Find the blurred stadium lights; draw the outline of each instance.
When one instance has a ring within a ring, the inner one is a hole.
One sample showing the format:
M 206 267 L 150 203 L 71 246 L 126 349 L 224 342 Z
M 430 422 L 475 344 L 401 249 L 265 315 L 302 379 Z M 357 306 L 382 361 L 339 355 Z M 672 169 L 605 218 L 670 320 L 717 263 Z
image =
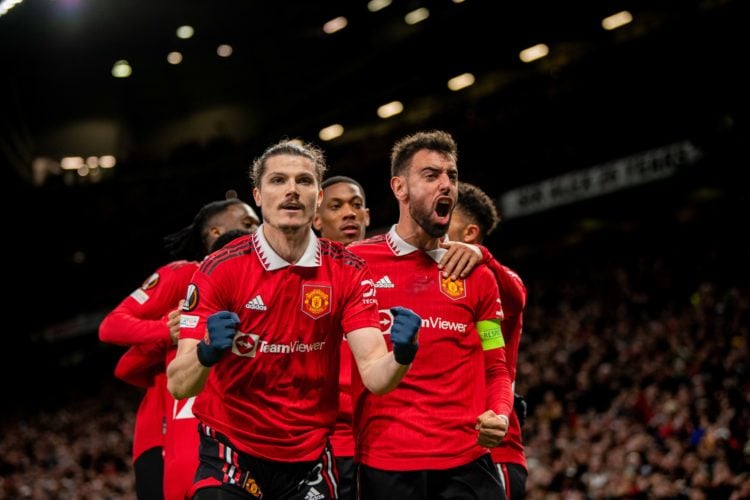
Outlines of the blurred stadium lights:
M 0 3 L 0 18 L 15 6 L 21 3 L 24 0 L 2 0 Z
M 319 138 L 324 141 L 329 141 L 339 137 L 344 133 L 344 127 L 340 124 L 334 124 L 324 128 L 320 130 L 319 134 Z
M 377 111 L 378 116 L 383 119 L 389 118 L 396 115 L 401 113 L 404 108 L 403 104 L 399 101 L 393 101 L 380 106 Z
M 632 22 L 633 18 L 629 11 L 624 10 L 603 19 L 601 23 L 603 28 L 608 31 L 616 29 Z
M 322 30 L 327 34 L 332 34 L 337 32 L 345 28 L 348 24 L 348 20 L 344 16 L 339 16 L 333 19 L 332 19 L 324 24 Z
M 540 43 L 522 50 L 519 54 L 519 57 L 523 62 L 528 63 L 544 57 L 549 54 L 549 48 L 546 44 Z
M 464 73 L 450 79 L 447 84 L 448 88 L 453 91 L 457 91 L 472 85 L 475 83 L 475 78 L 473 74 L 469 73 Z
M 64 157 L 59 161 L 49 158 L 43 157 L 39 157 L 33 160 L 32 165 L 32 183 L 36 186 L 43 186 L 49 177 L 49 176 L 62 177 L 65 184 L 72 184 L 76 182 L 76 178 L 73 174 L 74 171 L 79 178 L 84 178 L 91 182 L 99 182 L 104 177 L 103 171 L 111 170 L 117 163 L 116 157 L 112 155 L 92 156 L 85 158 L 78 156 L 72 156 Z

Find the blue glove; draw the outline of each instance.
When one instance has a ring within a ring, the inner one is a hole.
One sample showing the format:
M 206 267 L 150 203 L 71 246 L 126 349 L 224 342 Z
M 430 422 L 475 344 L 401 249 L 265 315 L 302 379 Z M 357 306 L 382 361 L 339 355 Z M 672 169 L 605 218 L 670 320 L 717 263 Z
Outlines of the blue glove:
M 219 311 L 208 317 L 207 323 L 207 334 L 200 342 L 197 347 L 197 354 L 199 362 L 204 366 L 211 367 L 219 361 L 224 351 L 232 346 L 233 337 L 235 336 L 237 327 L 240 321 L 236 313 L 228 311 Z
M 522 427 L 524 423 L 527 416 L 527 404 L 523 396 L 522 396 L 514 392 L 514 410 L 517 416 L 520 426 Z
M 414 341 L 416 335 L 421 325 L 421 318 L 411 310 L 403 307 L 398 306 L 390 309 L 393 316 L 393 322 L 391 326 L 390 333 L 391 341 L 393 345 L 393 351 L 396 362 L 403 365 L 411 364 L 416 354 L 418 347 L 418 343 Z

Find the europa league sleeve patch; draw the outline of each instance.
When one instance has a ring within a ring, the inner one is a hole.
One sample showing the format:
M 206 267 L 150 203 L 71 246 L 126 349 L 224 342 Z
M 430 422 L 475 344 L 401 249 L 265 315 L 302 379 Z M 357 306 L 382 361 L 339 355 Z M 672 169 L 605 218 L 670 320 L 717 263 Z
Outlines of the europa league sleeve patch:
M 184 303 L 181 311 L 188 312 L 193 310 L 197 307 L 199 300 L 199 295 L 198 288 L 193 283 L 189 283 Z
M 145 291 L 148 290 L 152 289 L 157 286 L 160 280 L 160 277 L 158 273 L 153 273 L 150 277 L 145 280 L 141 287 L 141 289 Z
M 331 309 L 330 299 L 331 297 L 331 285 L 303 285 L 302 296 L 302 311 L 313 319 L 317 319 L 330 313 Z

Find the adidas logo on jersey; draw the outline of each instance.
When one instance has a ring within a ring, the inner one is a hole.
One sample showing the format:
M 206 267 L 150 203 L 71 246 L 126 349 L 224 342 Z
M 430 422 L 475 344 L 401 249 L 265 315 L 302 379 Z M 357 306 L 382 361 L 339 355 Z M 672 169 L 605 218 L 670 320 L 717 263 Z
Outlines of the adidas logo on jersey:
M 248 301 L 245 307 L 252 310 L 264 311 L 268 310 L 262 299 L 260 295 L 258 295 L 249 301 Z
M 394 288 L 394 285 L 388 276 L 386 275 L 379 279 L 375 284 L 375 288 Z
M 307 493 L 304 498 L 304 500 L 319 500 L 324 498 L 324 495 L 322 494 L 317 490 L 313 487 L 310 487 L 310 489 Z

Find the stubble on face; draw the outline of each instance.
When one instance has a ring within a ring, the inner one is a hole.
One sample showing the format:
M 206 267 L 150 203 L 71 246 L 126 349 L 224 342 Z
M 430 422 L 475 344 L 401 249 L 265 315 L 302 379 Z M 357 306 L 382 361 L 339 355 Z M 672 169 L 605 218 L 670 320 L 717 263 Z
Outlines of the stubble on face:
M 422 230 L 432 238 L 441 238 L 447 233 L 450 225 L 450 217 L 445 218 L 454 207 L 457 194 L 457 171 L 453 160 L 437 152 L 427 150 L 423 150 L 415 154 L 406 176 L 406 188 L 409 201 L 409 215 Z M 453 177 L 453 181 L 449 183 L 445 179 Z M 442 214 L 437 213 L 442 210 Z M 439 218 L 445 220 L 435 220 Z M 451 201 L 446 200 L 450 197 Z
M 432 218 L 433 211 L 431 206 L 427 207 L 423 205 L 417 205 L 412 203 L 409 207 L 409 213 L 412 219 L 432 238 L 441 238 L 447 233 L 449 225 L 447 224 L 435 222 Z

